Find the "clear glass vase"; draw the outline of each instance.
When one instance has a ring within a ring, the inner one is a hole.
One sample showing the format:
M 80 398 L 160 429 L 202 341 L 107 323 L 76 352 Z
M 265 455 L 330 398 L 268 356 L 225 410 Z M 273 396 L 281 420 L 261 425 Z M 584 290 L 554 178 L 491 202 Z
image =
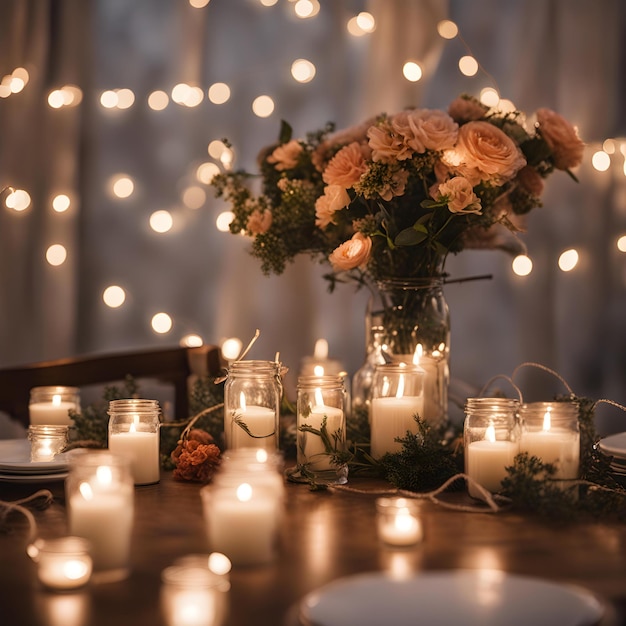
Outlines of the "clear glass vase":
M 377 328 L 376 341 L 382 344 L 382 353 L 388 361 L 418 364 L 425 371 L 424 388 L 424 420 L 432 425 L 442 425 L 447 419 L 449 375 L 450 333 L 450 316 L 443 289 L 443 276 L 421 278 L 384 280 L 377 283 L 368 304 L 366 323 L 368 329 Z

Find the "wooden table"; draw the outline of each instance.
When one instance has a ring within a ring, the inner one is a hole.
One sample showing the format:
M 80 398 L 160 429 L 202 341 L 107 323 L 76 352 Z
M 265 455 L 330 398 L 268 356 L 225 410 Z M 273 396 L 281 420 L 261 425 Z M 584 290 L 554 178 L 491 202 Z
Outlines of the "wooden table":
M 626 624 L 626 525 L 595 523 L 552 527 L 509 513 L 475 513 L 452 511 L 428 501 L 420 502 L 426 537 L 421 545 L 408 549 L 387 549 L 376 540 L 375 521 L 375 494 L 311 492 L 306 485 L 287 484 L 287 509 L 279 558 L 272 565 L 232 569 L 227 626 L 274 625 L 293 625 L 294 607 L 305 594 L 335 579 L 360 572 L 405 568 L 416 571 L 468 568 L 489 568 L 583 586 L 612 602 L 607 623 Z M 55 593 L 42 589 L 36 579 L 35 567 L 25 552 L 28 525 L 23 517 L 11 513 L 0 536 L 0 624 L 8 626 L 108 626 L 112 625 L 157 626 L 163 624 L 159 602 L 160 572 L 177 558 L 190 553 L 208 552 L 198 484 L 174 481 L 169 473 L 163 473 L 159 484 L 137 488 L 131 576 L 121 583 L 90 584 L 79 593 Z M 53 505 L 42 511 L 34 511 L 41 537 L 61 536 L 67 533 L 62 482 L 45 485 L 56 496 Z M 12 500 L 35 491 L 44 485 L 17 485 L 1 483 L 1 500 Z M 372 489 L 373 481 L 355 478 L 349 482 L 353 488 Z

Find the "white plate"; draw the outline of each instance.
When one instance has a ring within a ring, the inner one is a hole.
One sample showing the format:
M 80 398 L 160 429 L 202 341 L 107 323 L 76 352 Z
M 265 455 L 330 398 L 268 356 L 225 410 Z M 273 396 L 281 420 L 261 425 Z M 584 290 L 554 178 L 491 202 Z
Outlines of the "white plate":
M 55 472 L 60 472 L 67 471 L 68 467 L 68 461 L 66 455 L 63 453 L 59 455 L 52 461 L 48 462 L 38 462 L 34 463 L 30 461 L 30 442 L 26 439 L 10 439 L 6 440 L 0 440 L 0 472 L 7 474 L 49 474 Z
M 606 454 L 621 459 L 626 459 L 626 432 L 623 432 L 608 436 L 600 440 L 599 445 L 600 449 Z
M 303 626 L 410 626 L 449 626 L 454 625 L 475 626 L 588 626 L 599 623 L 604 614 L 604 608 L 595 596 L 585 590 L 528 577 L 517 576 L 494 570 L 459 570 L 446 572 L 426 572 L 404 580 L 395 580 L 382 572 L 363 574 L 337 580 L 306 596 L 300 606 L 300 621 Z
M 49 474 L 14 474 L 0 473 L 0 482 L 7 483 L 7 482 L 14 483 L 37 483 L 59 481 L 64 480 L 68 475 L 68 471 L 63 472 L 57 472 Z

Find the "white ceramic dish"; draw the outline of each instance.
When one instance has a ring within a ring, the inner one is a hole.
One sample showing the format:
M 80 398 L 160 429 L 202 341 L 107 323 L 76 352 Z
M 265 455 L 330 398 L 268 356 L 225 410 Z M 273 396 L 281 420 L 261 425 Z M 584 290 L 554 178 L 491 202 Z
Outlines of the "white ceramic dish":
M 604 453 L 610 456 L 613 456 L 617 459 L 626 460 L 626 431 L 608 436 L 600 440 L 599 447 Z
M 68 471 L 60 472 L 46 474 L 43 473 L 39 474 L 16 474 L 0 473 L 0 482 L 5 483 L 27 483 L 25 484 L 34 483 L 63 481 L 68 475 Z
M 9 439 L 7 440 L 0 440 L 0 473 L 7 474 L 33 475 L 49 474 L 57 472 L 67 472 L 68 466 L 68 460 L 66 454 L 60 454 L 53 461 L 47 462 L 38 462 L 34 463 L 30 461 L 30 442 L 26 439 Z
M 426 572 L 404 580 L 396 580 L 382 572 L 362 574 L 337 580 L 306 596 L 300 606 L 299 622 L 303 626 L 380 626 L 386 624 L 396 626 L 450 626 L 454 624 L 468 626 L 589 626 L 600 623 L 605 612 L 602 603 L 592 594 L 584 589 L 562 585 L 544 580 L 513 575 L 493 570 L 456 570 L 439 572 Z

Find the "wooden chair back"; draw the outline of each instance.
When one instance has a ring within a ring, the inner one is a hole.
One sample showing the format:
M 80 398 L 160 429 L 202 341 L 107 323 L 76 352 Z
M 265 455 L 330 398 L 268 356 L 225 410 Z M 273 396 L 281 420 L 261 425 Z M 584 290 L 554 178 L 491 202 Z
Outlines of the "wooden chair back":
M 192 376 L 217 376 L 222 373 L 223 363 L 220 350 L 215 346 L 203 346 L 196 348 L 178 347 L 122 353 L 83 356 L 36 363 L 12 368 L 0 369 L 0 409 L 25 426 L 29 424 L 28 406 L 30 393 L 32 387 L 57 385 L 79 387 L 93 385 L 105 385 L 125 380 L 128 375 L 136 379 L 153 379 L 161 383 L 172 384 L 174 392 L 174 410 L 176 419 L 184 419 L 189 416 L 188 402 L 189 398 L 188 380 Z

